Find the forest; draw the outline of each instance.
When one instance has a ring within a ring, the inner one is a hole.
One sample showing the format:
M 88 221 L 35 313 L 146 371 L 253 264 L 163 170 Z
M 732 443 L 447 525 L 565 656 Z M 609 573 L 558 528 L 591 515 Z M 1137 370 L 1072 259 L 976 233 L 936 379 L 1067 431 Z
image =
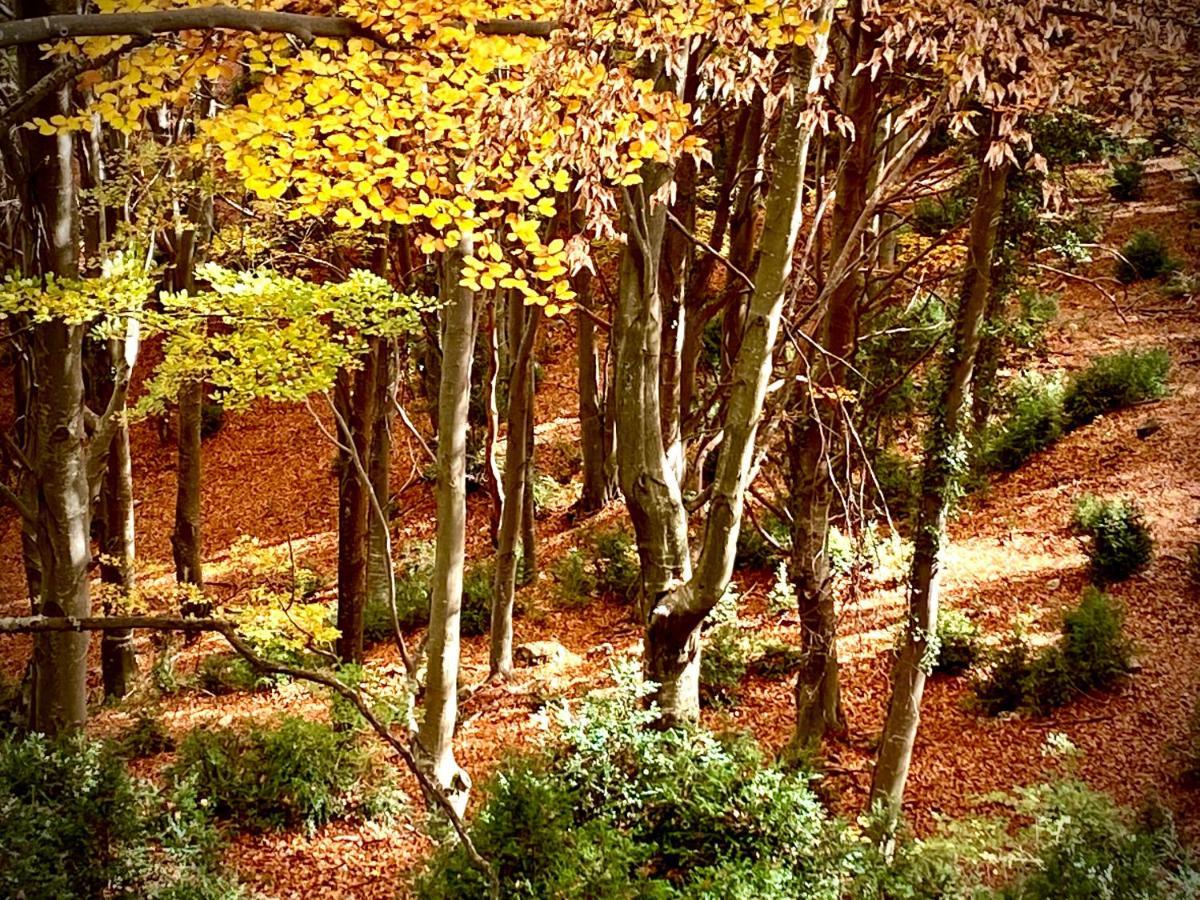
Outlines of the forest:
M 1200 476 L 1200 4 L 1192 0 L 300 0 L 8 0 L 0 3 L 0 896 L 18 898 L 588 898 L 592 900 L 1178 900 L 1200 897 Z

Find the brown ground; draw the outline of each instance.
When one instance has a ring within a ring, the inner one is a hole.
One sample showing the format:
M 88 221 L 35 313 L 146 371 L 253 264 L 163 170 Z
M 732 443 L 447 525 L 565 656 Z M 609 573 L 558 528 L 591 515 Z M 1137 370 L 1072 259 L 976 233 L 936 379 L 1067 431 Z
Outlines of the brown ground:
M 920 831 L 938 814 L 957 816 L 979 809 L 976 796 L 1038 780 L 1051 766 L 1040 750 L 1049 731 L 1064 731 L 1085 754 L 1081 771 L 1088 781 L 1130 804 L 1154 794 L 1175 811 L 1186 838 L 1200 841 L 1200 794 L 1179 785 L 1172 747 L 1182 740 L 1200 688 L 1200 598 L 1187 570 L 1187 549 L 1200 538 L 1200 316 L 1187 298 L 1168 298 L 1148 284 L 1117 294 L 1120 311 L 1094 287 L 1048 274 L 1043 288 L 1064 292 L 1042 367 L 1071 370 L 1115 349 L 1166 345 L 1173 359 L 1170 395 L 1162 401 L 1114 414 L 1072 434 L 971 500 L 953 527 L 943 596 L 998 637 L 1020 618 L 1029 633 L 1049 639 L 1086 582 L 1084 554 L 1068 526 L 1073 499 L 1083 492 L 1136 497 L 1145 509 L 1156 539 L 1156 559 L 1148 572 L 1112 589 L 1126 605 L 1141 668 L 1116 691 L 1074 702 L 1049 719 L 985 718 L 967 708 L 968 684 L 963 678 L 935 678 L 926 693 L 906 812 Z M 206 552 L 220 592 L 235 590 L 239 575 L 220 566 L 237 535 L 251 534 L 270 544 L 292 542 L 302 563 L 333 573 L 335 496 L 331 451 L 306 410 L 265 405 L 235 417 L 204 447 Z M 538 739 L 534 709 L 544 695 L 576 692 L 601 680 L 613 656 L 636 652 L 641 637 L 623 608 L 602 602 L 580 611 L 556 608 L 551 578 L 544 574 L 520 598 L 533 611 L 517 621 L 517 640 L 555 638 L 582 658 L 577 666 L 548 675 L 524 668 L 510 685 L 483 687 L 462 704 L 458 756 L 478 785 L 504 754 Z M 331 825 L 314 835 L 274 834 L 238 838 L 229 854 L 245 880 L 268 896 L 393 897 L 428 848 L 417 812 L 393 831 L 349 822 Z M 829 744 L 830 787 L 845 812 L 860 810 L 869 780 L 872 744 L 885 710 L 891 630 L 903 595 L 892 584 L 869 587 L 842 609 L 846 734 Z M 572 337 L 567 322 L 549 327 L 540 355 L 547 369 L 538 396 L 540 470 L 563 477 L 578 467 Z M 134 439 L 142 577 L 149 585 L 169 581 L 174 456 L 149 426 L 138 426 Z M 1117 247 L 1134 228 L 1150 226 L 1166 235 L 1192 272 L 1200 265 L 1197 205 L 1169 173 L 1158 173 L 1151 203 L 1103 209 L 1112 218 L 1104 242 Z M 192 690 L 162 698 L 161 712 L 171 732 L 288 710 L 320 714 L 321 700 L 293 684 L 273 694 L 214 698 Z M 791 684 L 753 679 L 736 708 L 707 714 L 709 724 L 750 729 L 772 750 L 783 745 L 790 729 Z M 5 510 L 0 521 L 0 614 L 16 614 L 25 609 L 16 524 Z M 419 482 L 404 490 L 395 527 L 398 545 L 433 534 L 430 486 Z M 797 641 L 796 622 L 764 612 L 770 574 L 738 573 L 748 618 L 759 628 Z M 556 558 L 579 537 L 561 507 L 539 522 L 543 563 Z M 462 682 L 475 686 L 487 675 L 485 638 L 465 641 Z M 469 539 L 472 556 L 486 554 L 486 500 L 472 495 Z M 7 638 L 0 653 L 0 671 L 15 676 L 25 663 L 27 642 Z M 129 713 L 109 709 L 95 717 L 98 734 L 123 728 Z M 406 483 L 415 466 L 407 449 L 397 449 L 397 483 Z M 1139 441 L 1134 428 L 1152 416 L 1162 424 L 1158 433 Z M 183 652 L 185 671 L 214 640 Z M 394 650 L 381 647 L 372 657 L 379 665 L 394 662 Z M 1105 260 L 1086 270 L 1099 277 L 1110 270 Z M 164 760 L 138 764 L 149 774 Z

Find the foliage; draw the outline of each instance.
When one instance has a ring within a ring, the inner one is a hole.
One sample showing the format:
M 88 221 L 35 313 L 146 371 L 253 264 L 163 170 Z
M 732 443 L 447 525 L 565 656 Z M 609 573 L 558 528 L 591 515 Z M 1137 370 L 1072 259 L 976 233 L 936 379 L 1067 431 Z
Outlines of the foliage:
M 626 601 L 630 600 L 636 595 L 640 580 L 640 562 L 635 544 L 629 533 L 618 527 L 598 531 L 593 537 L 598 590 Z
M 484 789 L 484 803 L 471 828 L 479 851 L 495 865 L 505 897 L 713 897 L 737 890 L 736 897 L 751 897 L 780 888 L 786 896 L 835 898 L 838 886 L 825 844 L 836 837 L 805 775 L 764 767 L 758 750 L 745 739 L 723 739 L 701 730 L 648 728 L 658 713 L 643 706 L 635 672 L 618 672 L 618 692 L 587 698 L 576 708 L 557 713 L 558 731 L 545 752 L 508 762 Z M 471 867 L 460 846 L 448 846 L 439 851 L 417 888 L 423 898 L 478 897 L 487 891 L 478 872 Z M 741 888 L 730 878 L 747 879 Z
M 747 673 L 751 656 L 751 643 L 734 621 L 719 624 L 707 632 L 704 640 L 700 663 L 700 692 L 702 700 L 711 705 L 720 706 L 729 705 L 736 702 L 742 681 Z
M 762 532 L 748 518 L 744 519 L 738 535 L 735 554 L 735 567 L 762 570 L 773 569 L 783 560 L 790 545 L 790 534 L 788 526 L 771 513 L 767 512 L 761 515 L 758 524 L 762 527 Z M 770 540 L 763 536 L 763 532 L 770 536 Z
M 889 514 L 897 518 L 912 518 L 917 512 L 922 476 L 920 462 L 891 449 L 886 449 L 876 453 L 871 463 L 875 484 Z
M 406 550 L 401 560 L 396 564 L 394 595 L 397 621 L 403 631 L 410 631 L 428 624 L 434 549 L 431 542 L 419 542 Z M 373 644 L 390 640 L 395 633 L 391 607 L 386 598 L 369 596 L 363 614 L 364 624 L 363 629 L 364 641 Z
M 1118 279 L 1125 284 L 1157 278 L 1169 274 L 1178 267 L 1178 263 L 1171 257 L 1169 249 L 1161 236 L 1154 232 L 1142 229 L 1135 232 L 1121 249 L 1120 255 L 1115 264 L 1115 273 Z
M 579 548 L 573 547 L 554 564 L 552 572 L 558 588 L 560 597 L 566 605 L 578 607 L 588 605 L 597 593 L 598 579 L 594 562 Z
M 490 562 L 473 566 L 467 569 L 463 577 L 460 629 L 463 636 L 476 636 L 488 633 L 490 625 L 491 606 L 493 591 L 494 567 Z
M 1015 396 L 1011 411 L 1002 422 L 988 427 L 984 432 L 982 453 L 984 468 L 994 471 L 1013 471 L 1032 455 L 1053 444 L 1064 432 L 1063 396 L 1064 388 L 1061 380 L 1029 376 L 1019 381 L 1014 392 Z
M 960 189 L 948 194 L 921 198 L 914 205 L 912 213 L 912 226 L 918 234 L 928 237 L 937 237 L 959 226 L 968 218 L 971 208 L 971 199 L 967 193 Z
M 1153 539 L 1137 503 L 1118 499 L 1103 499 L 1084 494 L 1076 503 L 1073 519 L 1074 527 L 1091 537 L 1088 552 L 1093 580 L 1100 584 L 1108 584 L 1124 580 L 1145 569 L 1150 563 L 1153 551 Z
M 1144 401 L 1162 397 L 1166 391 L 1166 382 L 1170 367 L 1170 357 L 1165 349 L 1156 348 L 1144 351 L 1128 351 L 1096 358 L 1087 368 L 1073 376 L 1068 383 L 1063 398 L 1063 409 L 1068 430 L 1081 427 L 1102 414 Z
M 174 750 L 175 743 L 155 710 L 140 710 L 135 716 L 129 727 L 123 732 L 116 745 L 122 755 L 132 758 L 142 758 Z
M 1041 716 L 1068 702 L 1080 693 L 1106 688 L 1128 671 L 1132 648 L 1123 631 L 1123 612 L 1111 597 L 1089 586 L 1077 607 L 1065 614 L 1060 640 L 1035 653 L 1019 635 L 1013 635 L 993 654 L 987 675 L 976 682 L 976 695 L 981 708 L 990 715 L 1025 708 Z
M 1133 201 L 1142 199 L 1144 191 L 1143 184 L 1145 173 L 1145 165 L 1138 158 L 1125 161 L 1114 163 L 1112 167 L 1109 191 L 1113 199 L 1123 202 Z
M 217 696 L 233 693 L 244 693 L 268 691 L 274 688 L 281 676 L 264 675 L 258 672 L 240 655 L 229 653 L 213 653 L 204 657 L 197 671 L 197 683 L 202 690 Z
M 747 663 L 747 671 L 752 674 L 772 679 L 781 679 L 793 674 L 801 668 L 804 662 L 805 654 L 802 648 L 777 640 L 755 643 Z
M 0 735 L 0 836 L 0 890 L 7 896 L 36 898 L 113 896 L 233 898 L 241 895 L 237 886 L 217 869 L 217 838 L 201 811 L 189 803 L 167 804 L 150 786 L 134 781 L 111 748 L 76 736 L 52 742 L 36 734 L 21 738 Z
M 371 816 L 391 813 L 395 795 L 370 756 L 358 746 L 353 733 L 338 733 L 326 724 L 288 716 L 273 725 L 238 728 L 197 729 L 184 738 L 171 773 L 178 790 L 193 794 L 216 814 L 246 828 L 261 829 L 301 826 L 311 829 L 333 819 L 355 813 Z
M 952 609 L 943 609 L 938 612 L 937 633 L 938 656 L 934 668 L 935 672 L 951 675 L 961 674 L 973 666 L 980 654 L 980 628 L 962 612 Z

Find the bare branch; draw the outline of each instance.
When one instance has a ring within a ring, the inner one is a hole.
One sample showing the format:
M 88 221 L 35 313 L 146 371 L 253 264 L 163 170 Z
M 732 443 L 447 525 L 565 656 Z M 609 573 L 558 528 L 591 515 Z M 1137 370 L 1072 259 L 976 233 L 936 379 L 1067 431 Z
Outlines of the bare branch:
M 48 16 L 0 22 L 0 47 L 43 43 L 70 38 L 104 36 L 130 36 L 149 38 L 157 35 L 192 30 L 224 29 L 257 33 L 277 33 L 290 34 L 307 44 L 319 37 L 346 39 L 356 37 L 391 46 L 384 36 L 349 18 L 256 10 L 217 5 L 152 11 Z M 478 33 L 495 35 L 547 37 L 560 26 L 558 22 L 511 19 L 497 19 L 473 25 Z
M 8 485 L 0 480 L 0 498 L 6 499 L 11 503 L 26 522 L 32 525 L 36 525 L 36 514 Z

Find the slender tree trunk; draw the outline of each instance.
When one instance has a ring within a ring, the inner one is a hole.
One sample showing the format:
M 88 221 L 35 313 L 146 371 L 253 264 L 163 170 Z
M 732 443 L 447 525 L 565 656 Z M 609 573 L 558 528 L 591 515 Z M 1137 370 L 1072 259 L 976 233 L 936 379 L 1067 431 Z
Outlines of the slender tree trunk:
M 906 635 L 894 668 L 891 701 L 883 732 L 871 792 L 871 805 L 883 811 L 882 836 L 889 836 L 899 816 L 919 721 L 919 712 L 929 665 L 930 639 L 936 634 L 941 550 L 945 540 L 947 515 L 965 457 L 963 444 L 970 416 L 970 389 L 991 282 L 992 262 L 1008 171 L 1006 162 L 996 169 L 981 163 L 977 200 L 971 223 L 967 263 L 953 344 L 945 366 L 944 387 L 930 427 L 910 581 Z
M 201 486 L 202 466 L 201 433 L 204 386 L 202 382 L 193 382 L 180 389 L 177 411 L 177 485 L 174 528 L 171 537 L 171 543 L 177 583 L 203 586 Z
M 498 545 L 504 499 L 504 490 L 496 456 L 499 414 L 497 394 L 500 365 L 500 347 L 496 311 L 500 301 L 498 297 L 494 297 L 486 304 L 487 324 L 484 333 L 487 338 L 487 366 L 484 378 L 483 390 L 487 424 L 485 446 L 485 488 L 491 500 L 489 523 L 493 547 Z
M 105 558 L 101 564 L 101 579 L 119 590 L 127 598 L 135 588 L 136 576 L 135 530 L 131 457 L 128 424 L 123 421 L 118 425 L 109 450 L 102 489 L 103 525 L 100 542 L 101 550 Z M 123 698 L 131 689 L 138 670 L 132 629 L 104 631 L 101 644 L 101 663 L 105 697 Z
M 677 481 L 683 478 L 686 458 L 682 427 L 682 401 L 681 390 L 683 341 L 685 334 L 686 293 L 690 278 L 691 241 L 676 225 L 668 225 L 664 238 L 663 260 L 659 272 L 662 283 L 660 288 L 664 309 L 660 384 L 662 429 L 666 456 Z M 693 234 L 695 223 L 695 207 L 696 167 L 691 157 L 684 157 L 675 168 L 676 198 L 671 205 L 672 216 Z
M 361 662 L 363 657 L 363 616 L 367 598 L 370 523 L 373 515 L 370 499 L 371 485 L 364 480 L 359 470 L 360 465 L 369 476 L 373 470 L 371 451 L 375 444 L 376 412 L 384 342 L 375 337 L 359 369 L 340 371 L 335 388 L 335 405 L 339 418 L 339 442 L 338 490 L 339 502 L 338 529 L 338 593 L 337 626 L 339 633 L 337 654 L 345 662 Z
M 797 428 L 788 429 L 792 525 L 791 579 L 797 596 L 805 657 L 796 682 L 796 724 L 792 745 L 798 750 L 820 741 L 827 729 L 838 727 L 841 719 L 836 642 L 836 617 L 829 560 L 830 515 L 837 473 L 847 458 L 845 418 L 841 395 L 857 348 L 859 307 L 865 286 L 864 264 L 857 259 L 864 244 L 863 236 L 854 237 L 855 226 L 867 208 L 875 146 L 875 121 L 879 108 L 878 83 L 854 72 L 859 61 L 870 57 L 873 48 L 861 46 L 867 37 L 856 24 L 848 36 L 843 74 L 848 83 L 843 105 L 854 126 L 855 138 L 843 142 L 830 236 L 829 258 L 836 262 L 846 250 L 853 263 L 827 273 L 831 287 L 818 334 L 822 351 L 814 351 L 807 382 L 818 389 L 806 392 L 805 417 Z M 853 4 L 855 22 L 862 14 L 860 2 Z
M 372 491 L 383 515 L 383 521 L 368 498 L 368 546 L 366 604 L 390 608 L 393 587 L 390 583 L 393 577 L 389 556 L 390 542 L 388 532 L 391 503 L 391 471 L 392 427 L 397 373 L 394 344 L 389 340 L 379 339 L 371 352 L 377 353 L 377 369 L 374 384 L 376 396 L 372 404 L 374 419 L 371 429 L 372 441 L 367 462 Z
M 605 424 L 601 403 L 599 370 L 600 362 L 595 339 L 595 324 L 584 310 L 580 309 L 577 314 L 577 342 L 580 439 L 582 458 L 582 490 L 578 509 L 584 513 L 593 513 L 603 508 L 611 498 L 611 483 L 606 475 L 605 456 Z M 590 272 L 583 269 L 576 278 L 575 288 L 580 306 L 590 308 L 592 277 Z
M 438 398 L 437 499 L 437 534 L 427 651 L 428 661 L 424 713 L 418 736 L 422 763 L 435 783 L 444 790 L 457 810 L 465 809 L 471 779 L 459 767 L 453 754 L 453 737 L 456 724 L 462 590 L 465 556 L 466 498 L 466 436 L 471 374 L 476 325 L 474 293 L 459 285 L 463 257 L 472 251 L 469 240 L 446 254 L 443 286 L 441 379 Z
M 526 483 L 528 474 L 530 402 L 533 394 L 528 390 L 532 378 L 534 345 L 541 314 L 541 307 L 524 308 L 520 296 L 512 296 L 510 301 L 518 311 L 511 316 L 513 328 L 509 346 L 513 348 L 507 416 L 507 440 L 504 473 L 504 503 L 502 507 L 494 577 L 490 630 L 490 673 L 492 677 L 507 678 L 512 672 L 513 606 L 516 582 L 516 547 L 525 512 Z
M 521 521 L 521 537 L 522 559 L 519 573 L 520 583 L 523 586 L 532 582 L 536 577 L 538 569 L 538 554 L 536 538 L 536 507 L 534 495 L 535 465 L 536 460 L 535 423 L 536 405 L 532 370 L 525 386 L 527 392 L 525 426 L 526 430 L 525 475 Z
M 793 62 L 793 75 L 776 136 L 771 184 L 765 200 L 764 227 L 754 279 L 755 287 L 746 311 L 745 324 L 731 375 L 731 385 L 712 494 L 705 521 L 704 538 L 694 577 L 655 605 L 650 614 L 645 643 L 647 677 L 659 685 L 659 704 L 668 720 L 695 720 L 698 716 L 699 635 L 701 623 L 728 587 L 754 454 L 758 425 L 772 368 L 773 354 L 803 212 L 804 175 L 811 129 L 805 114 L 827 51 L 827 29 L 820 32 L 813 51 L 797 50 Z M 817 10 L 819 23 L 830 15 L 831 2 Z
M 83 326 L 53 321 L 34 325 L 31 334 L 31 457 L 37 489 L 36 520 L 37 555 L 41 570 L 36 613 L 81 617 L 90 614 L 87 568 L 90 561 L 90 496 L 87 467 L 82 358 Z M 26 211 L 33 222 L 35 255 L 32 274 L 51 274 L 66 278 L 79 277 L 79 223 L 77 175 L 73 157 L 73 137 L 68 134 L 44 136 L 28 130 L 24 134 L 29 173 Z M 85 634 L 46 634 L 34 639 L 32 727 L 48 735 L 81 728 L 86 719 L 86 669 L 89 640 Z M 18 82 L 25 89 L 35 84 L 54 67 L 36 47 L 18 50 Z M 49 95 L 33 113 L 46 118 L 72 113 L 69 84 Z M 32 16 L 76 12 L 74 5 L 66 0 L 36 0 L 23 4 L 18 14 Z

